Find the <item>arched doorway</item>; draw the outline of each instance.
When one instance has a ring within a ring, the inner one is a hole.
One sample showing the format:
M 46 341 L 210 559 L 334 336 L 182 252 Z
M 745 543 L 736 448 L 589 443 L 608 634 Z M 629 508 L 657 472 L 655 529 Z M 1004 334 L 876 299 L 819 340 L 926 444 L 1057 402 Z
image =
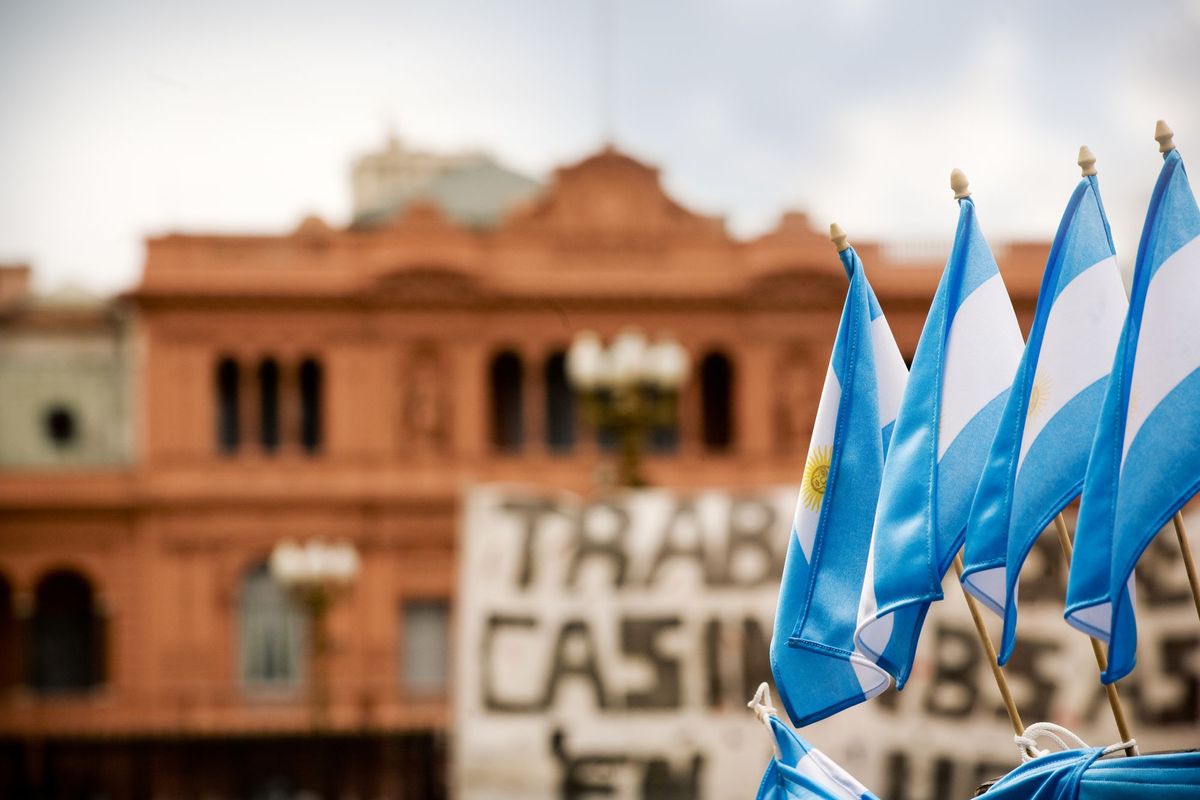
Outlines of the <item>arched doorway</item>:
M 14 595 L 11 582 L 2 574 L 0 574 L 0 692 L 10 689 L 20 682 L 20 647 L 18 639 L 18 632 L 14 610 Z
M 244 685 L 250 689 L 283 688 L 295 686 L 302 680 L 307 631 L 305 617 L 285 588 L 273 578 L 266 563 L 260 562 L 246 572 L 241 583 L 239 614 L 239 671 Z
M 29 685 L 38 691 L 47 694 L 76 693 L 90 690 L 103 683 L 105 654 L 103 622 L 97 613 L 94 589 L 85 577 L 71 570 L 59 570 L 44 576 L 36 586 L 34 610 L 31 623 Z

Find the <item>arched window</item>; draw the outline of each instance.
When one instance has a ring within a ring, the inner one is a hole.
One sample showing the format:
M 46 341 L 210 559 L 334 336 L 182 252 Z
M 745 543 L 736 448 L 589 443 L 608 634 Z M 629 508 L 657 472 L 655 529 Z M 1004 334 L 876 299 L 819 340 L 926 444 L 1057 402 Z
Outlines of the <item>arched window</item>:
M 312 453 L 320 448 L 322 436 L 321 419 L 323 411 L 323 372 L 320 362 L 312 358 L 307 358 L 301 362 L 299 370 L 300 398 L 300 442 L 305 451 Z
M 17 639 L 17 629 L 14 611 L 13 592 L 11 584 L 4 576 L 0 574 L 0 692 L 16 685 L 20 680 L 19 647 Z
M 218 362 L 216 373 L 217 407 L 217 440 L 219 449 L 223 452 L 231 453 L 237 450 L 239 443 L 239 367 L 234 359 L 226 357 Z
M 258 369 L 258 376 L 260 407 L 259 433 L 261 446 L 269 452 L 274 451 L 279 445 L 279 368 L 276 360 L 268 358 L 261 362 Z
M 546 360 L 544 366 L 545 406 L 546 421 L 545 428 L 546 444 L 549 451 L 567 453 L 573 448 L 575 437 L 575 399 L 567 380 L 565 368 L 565 352 L 559 351 L 550 355 Z
M 666 396 L 657 389 L 651 389 L 649 395 L 649 400 L 653 403 L 656 410 L 655 414 L 666 413 L 670 416 L 661 417 L 652 424 L 646 432 L 645 445 L 650 452 L 666 454 L 675 452 L 678 447 L 679 435 L 678 412 L 678 395 Z M 674 409 L 668 410 L 663 407 L 669 403 L 674 404 Z
M 241 586 L 239 617 L 240 621 L 240 673 L 245 686 L 252 688 L 286 687 L 296 685 L 302 678 L 307 627 L 305 617 L 285 588 L 272 577 L 266 563 L 260 563 L 246 573 Z
M 520 357 L 511 351 L 506 351 L 499 354 L 493 359 L 490 370 L 491 406 L 491 431 L 493 444 L 496 449 L 508 452 L 520 451 L 523 440 L 523 367 Z
M 104 675 L 104 642 L 103 625 L 96 611 L 93 588 L 85 578 L 73 571 L 57 571 L 47 575 L 37 584 L 31 628 L 31 644 L 29 685 L 43 693 L 68 693 L 86 691 L 100 684 Z
M 707 450 L 725 450 L 731 445 L 733 438 L 733 368 L 730 359 L 722 352 L 710 352 L 701 360 L 700 373 L 702 441 Z

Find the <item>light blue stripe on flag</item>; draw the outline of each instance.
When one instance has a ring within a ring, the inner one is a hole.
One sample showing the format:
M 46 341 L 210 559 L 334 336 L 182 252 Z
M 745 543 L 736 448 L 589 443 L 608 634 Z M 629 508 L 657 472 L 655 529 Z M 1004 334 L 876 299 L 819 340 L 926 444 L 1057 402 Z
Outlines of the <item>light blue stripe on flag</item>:
M 930 603 L 942 598 L 941 579 L 961 544 L 968 513 L 1023 347 L 1020 330 L 997 265 L 976 222 L 973 201 L 962 199 L 955 242 L 923 329 L 897 419 L 883 476 L 855 637 L 856 647 L 891 673 L 902 688 L 910 672 L 919 634 Z
M 756 800 L 878 800 L 860 782 L 838 764 L 790 730 L 781 720 L 772 716 L 767 719 L 776 743 L 777 756 L 769 765 L 759 787 Z
M 1006 664 L 1015 645 L 1019 570 L 1037 538 L 1054 517 L 1080 493 L 1103 394 L 1127 306 L 1126 298 L 1095 176 L 1082 179 L 1070 198 L 1051 248 L 1032 329 L 973 501 L 965 536 L 963 584 L 968 590 L 1005 619 L 999 662 Z
M 1150 204 L 1139 247 L 1129 305 L 1089 459 L 1077 527 L 1076 547 L 1068 584 L 1066 618 L 1072 625 L 1109 643 L 1108 667 L 1101 679 L 1108 684 L 1131 672 L 1135 662 L 1136 626 L 1131 588 L 1134 565 L 1155 534 L 1200 488 L 1200 275 L 1200 214 L 1178 151 L 1167 152 Z
M 855 608 L 860 594 L 890 424 L 894 421 L 907 371 L 855 252 L 849 248 L 840 255 L 851 280 L 823 389 L 790 535 L 770 651 L 773 676 L 787 714 L 796 726 L 817 721 L 884 691 L 892 682 L 886 672 L 854 651 Z

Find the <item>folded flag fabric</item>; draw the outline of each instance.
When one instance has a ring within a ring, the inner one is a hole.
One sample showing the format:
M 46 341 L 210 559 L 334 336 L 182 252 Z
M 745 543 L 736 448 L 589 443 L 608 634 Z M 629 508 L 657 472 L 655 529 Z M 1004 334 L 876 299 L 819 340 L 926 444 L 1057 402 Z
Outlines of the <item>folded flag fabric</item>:
M 820 401 L 790 535 L 770 650 L 772 674 L 789 718 L 797 726 L 817 721 L 886 690 L 891 684 L 889 675 L 854 651 L 853 635 L 884 457 L 907 371 L 886 320 L 865 275 L 862 262 L 851 247 L 840 253 L 850 283 Z
M 789 800 L 796 798 L 819 800 L 875 800 L 876 796 L 836 763 L 793 732 L 778 717 L 770 716 L 767 722 L 775 739 L 778 756 L 768 765 L 756 796 L 758 800 Z
M 855 636 L 857 648 L 892 674 L 902 689 L 910 672 L 920 630 L 930 603 L 942 597 L 941 580 L 961 545 L 970 506 L 1023 349 L 1021 333 L 1002 277 L 977 223 L 972 199 L 962 198 L 955 241 L 920 338 L 895 425 L 883 475 Z
M 974 498 L 965 534 L 963 586 L 1005 620 L 999 662 L 1005 664 L 1013 651 L 1016 634 L 1018 579 L 1021 567 L 1038 536 L 1060 511 L 1080 493 L 1108 377 L 1127 308 L 1127 301 L 1095 175 L 1083 178 L 1070 198 L 1051 249 L 1030 334 Z
M 1071 625 L 1109 643 L 1108 667 L 1101 679 L 1108 684 L 1131 672 L 1135 662 L 1136 632 L 1132 590 L 1133 567 L 1151 539 L 1200 487 L 1200 437 L 1196 434 L 1200 412 L 1200 214 L 1177 149 L 1164 155 L 1164 163 L 1153 193 L 1139 245 L 1129 303 L 1088 464 L 1077 525 L 1076 546 L 1068 583 L 1066 618 Z
M 1200 800 L 1200 752 L 1191 751 L 1102 759 L 1103 751 L 1100 747 L 1059 752 L 1033 759 L 1004 776 L 989 789 L 985 796 L 992 800 L 1138 800 L 1145 798 L 1171 798 L 1175 800 Z

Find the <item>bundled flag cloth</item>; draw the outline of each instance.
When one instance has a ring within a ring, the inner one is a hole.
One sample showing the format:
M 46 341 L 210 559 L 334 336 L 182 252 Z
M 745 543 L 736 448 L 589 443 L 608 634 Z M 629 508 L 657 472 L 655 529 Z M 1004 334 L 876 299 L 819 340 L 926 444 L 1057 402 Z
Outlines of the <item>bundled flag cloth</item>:
M 1101 759 L 1111 748 L 1089 748 L 1069 750 L 1048 754 L 1029 761 L 1003 777 L 988 789 L 985 796 L 994 800 L 1020 800 L 1060 798 L 1072 798 L 1076 800 L 1140 800 L 1144 798 L 1171 798 L 1175 800 L 1200 800 L 1200 752 L 1193 751 L 1149 754 L 1133 758 Z
M 1109 643 L 1108 668 L 1101 677 L 1108 684 L 1131 672 L 1135 661 L 1136 635 L 1132 590 L 1133 566 L 1156 533 L 1200 487 L 1200 438 L 1195 434 L 1200 413 L 1200 215 L 1179 154 L 1171 145 L 1167 132 L 1163 166 L 1152 196 L 1139 246 L 1129 304 L 1090 455 L 1078 520 L 1075 554 L 1069 576 L 1066 617 L 1071 625 Z
M 920 630 L 930 603 L 942 598 L 941 580 L 960 547 L 970 505 L 1022 352 L 1023 340 L 1005 285 L 977 223 L 973 201 L 967 196 L 965 179 L 957 170 L 951 181 L 960 199 L 960 215 L 955 241 L 921 335 L 895 425 L 881 487 L 855 637 L 857 647 L 893 675 L 901 689 L 909 676 Z
M 861 589 L 884 458 L 907 371 L 882 311 L 865 275 L 862 262 L 851 247 L 840 252 L 850 283 L 819 406 L 789 540 L 770 651 L 772 674 L 788 715 L 796 726 L 814 722 L 885 691 L 891 684 L 888 674 L 854 650 L 855 606 Z
M 1126 297 L 1094 173 L 1082 179 L 1071 196 L 1054 241 L 1042 283 L 1035 318 L 973 502 L 965 536 L 963 585 L 1005 620 L 999 662 L 1007 663 L 1015 645 L 1019 570 L 1040 533 L 1081 491 L 1095 427 L 1127 306 Z
M 766 721 L 775 740 L 777 755 L 767 767 L 756 796 L 757 800 L 877 800 L 875 796 L 839 765 L 791 731 L 777 716 L 767 716 Z

